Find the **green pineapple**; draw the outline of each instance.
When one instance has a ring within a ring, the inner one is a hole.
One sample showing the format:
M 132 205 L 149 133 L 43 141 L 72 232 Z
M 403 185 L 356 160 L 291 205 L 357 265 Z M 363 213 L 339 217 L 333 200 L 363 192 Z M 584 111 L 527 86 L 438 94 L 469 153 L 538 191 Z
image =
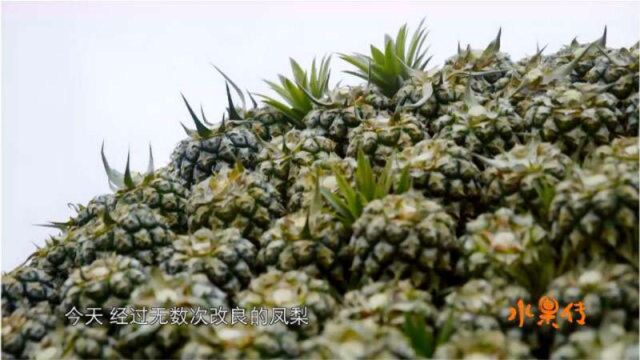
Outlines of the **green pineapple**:
M 638 109 L 640 105 L 640 100 L 638 94 L 638 92 L 634 92 L 628 97 L 619 102 L 619 107 L 622 114 L 621 121 L 623 125 L 623 132 L 629 136 L 634 136 L 638 135 L 639 127 L 639 114 Z
M 180 358 L 185 360 L 198 359 L 210 359 L 214 358 L 225 359 L 296 359 L 300 357 L 300 346 L 298 342 L 297 334 L 281 324 L 277 324 L 263 326 L 229 325 L 200 328 L 192 335 L 180 352 Z
M 388 359 L 414 359 L 416 355 L 411 345 L 399 330 L 389 326 L 381 326 L 371 320 L 335 320 L 326 324 L 324 331 L 318 336 L 303 342 L 303 358 L 314 359 Z
M 427 319 L 433 319 L 438 312 L 432 301 L 431 295 L 427 292 L 416 288 L 407 280 L 402 281 L 376 282 L 366 285 L 359 289 L 350 291 L 345 294 L 342 302 L 343 306 L 339 314 L 341 318 L 357 320 L 364 319 L 372 319 L 380 325 L 388 325 L 399 328 L 404 324 L 407 315 L 418 316 Z
M 149 281 L 138 286 L 133 292 L 128 303 L 136 311 L 146 311 L 146 320 L 137 323 L 129 321 L 118 327 L 116 336 L 116 347 L 126 358 L 174 358 L 192 333 L 198 327 L 217 326 L 210 323 L 210 316 L 212 309 L 229 309 L 227 294 L 209 282 L 206 276 L 202 274 L 179 274 L 172 276 L 164 274 L 156 269 L 151 275 Z
M 585 266 L 576 267 L 556 278 L 548 287 L 547 295 L 555 298 L 562 307 L 560 311 L 571 303 L 583 302 L 586 319 L 582 327 L 575 322 L 580 318 L 580 314 L 574 308 L 570 309 L 573 314 L 573 323 L 563 319 L 558 320 L 559 330 L 556 335 L 556 342 L 561 343 L 572 332 L 579 331 L 586 327 L 591 328 L 597 328 L 614 324 L 622 327 L 628 331 L 638 331 L 639 300 L 638 291 L 638 272 L 631 265 L 619 263 L 607 263 L 603 261 L 598 261 Z
M 575 169 L 571 176 L 557 185 L 555 191 L 555 196 L 550 206 L 551 238 L 556 249 L 560 250 L 563 258 L 571 256 L 583 260 L 602 257 L 625 260 L 633 264 L 638 264 L 638 174 L 637 170 L 623 164 L 602 164 L 597 170 Z
M 350 157 L 356 157 L 358 150 L 361 150 L 372 160 L 373 164 L 382 168 L 395 152 L 411 146 L 424 139 L 426 131 L 424 126 L 425 120 L 419 116 L 404 112 L 396 112 L 392 114 L 386 113 L 378 113 L 375 117 L 364 119 L 360 125 L 352 130 L 349 134 L 349 142 L 346 153 Z
M 184 182 L 165 170 L 154 171 L 153 155 L 150 149 L 148 168 L 145 174 L 130 171 L 128 155 L 124 175 L 111 168 L 104 153 L 104 143 L 101 152 L 104 167 L 108 177 L 110 187 L 116 192 L 115 197 L 116 204 L 135 204 L 142 203 L 159 212 L 168 222 L 172 229 L 179 231 L 186 228 L 187 224 L 186 205 L 190 192 L 183 186 Z M 109 211 L 109 206 L 104 208 Z
M 12 359 L 33 358 L 35 355 L 34 351 L 37 347 L 37 345 L 48 332 L 55 328 L 59 320 L 53 313 L 52 309 L 48 303 L 40 303 L 30 308 L 20 308 L 9 315 L 3 311 L 2 324 L 2 357 L 6 359 Z
M 416 192 L 409 192 L 399 195 L 392 195 L 370 202 L 364 209 L 361 216 L 353 223 L 353 234 L 350 244 L 354 254 L 352 269 L 352 278 L 360 282 L 370 279 L 374 281 L 380 279 L 410 279 L 415 286 L 438 290 L 449 285 L 455 271 L 457 258 L 461 249 L 455 235 L 456 221 L 437 203 Z
M 249 171 L 238 164 L 232 169 L 226 169 L 194 187 L 186 209 L 189 215 L 189 227 L 192 232 L 204 227 L 216 230 L 230 227 L 237 228 L 243 236 L 255 243 L 263 232 L 267 230 L 276 219 L 284 215 L 284 208 L 281 203 L 280 195 L 274 187 L 259 173 Z
M 260 139 L 268 141 L 277 136 L 281 136 L 291 129 L 291 126 L 283 114 L 270 106 L 259 106 L 250 92 L 247 92 L 252 104 L 251 109 L 247 106 L 244 94 L 236 84 L 223 72 L 218 67 L 213 65 L 216 70 L 223 76 L 226 82 L 226 91 L 228 103 L 227 112 L 229 120 L 226 124 L 231 128 L 236 128 L 236 127 L 248 129 Z M 233 88 L 240 100 L 241 106 L 238 107 L 234 104 L 229 85 Z
M 609 49 L 598 48 L 600 54 L 594 59 L 594 65 L 584 76 L 584 80 L 591 83 L 598 83 L 612 85 L 608 91 L 613 94 L 619 99 L 622 100 L 628 97 L 632 94 L 638 92 L 638 45 L 633 48 Z
M 449 341 L 439 346 L 436 350 L 433 359 L 497 359 L 501 360 L 514 359 L 529 359 L 533 358 L 529 346 L 519 340 L 506 336 L 503 332 L 496 330 L 479 330 L 470 332 L 462 331 L 454 334 Z
M 56 360 L 79 359 L 121 359 L 122 355 L 115 349 L 115 341 L 110 335 L 107 327 L 91 327 L 78 324 L 75 326 L 59 326 L 53 331 L 48 333 L 33 352 L 35 360 Z
M 468 86 L 463 102 L 449 106 L 446 114 L 439 117 L 431 125 L 431 131 L 436 138 L 450 139 L 474 153 L 492 156 L 508 150 L 520 142 L 520 135 L 525 129 L 524 121 L 515 111 L 507 99 L 491 100 L 481 104 Z
M 400 167 L 407 167 L 413 184 L 413 188 L 422 192 L 427 197 L 441 200 L 449 210 L 461 220 L 476 215 L 481 189 L 481 172 L 473 161 L 471 152 L 463 147 L 457 145 L 452 140 L 438 139 L 433 139 L 422 141 L 410 148 L 405 149 L 398 157 Z
M 307 128 L 316 130 L 336 143 L 336 151 L 339 155 L 343 155 L 347 149 L 349 134 L 365 119 L 373 116 L 377 113 L 371 106 L 365 105 L 358 106 L 322 108 L 314 110 L 308 113 L 304 120 Z
M 336 174 L 339 172 L 349 181 L 353 180 L 356 167 L 356 161 L 351 158 L 346 158 L 342 159 L 334 154 L 329 157 L 315 161 L 309 166 L 301 169 L 300 174 L 293 184 L 288 190 L 288 199 L 287 210 L 291 213 L 303 209 L 309 208 L 312 201 L 318 184 L 322 187 L 334 191 L 338 191 L 338 186 Z
M 612 325 L 603 328 L 595 329 L 590 328 L 574 332 L 569 336 L 568 340 L 554 349 L 550 355 L 550 359 L 555 360 L 582 359 L 590 358 L 631 360 L 639 358 L 638 343 L 639 340 L 637 332 L 626 332 L 620 326 Z
M 262 147 L 255 134 L 250 130 L 244 127 L 228 127 L 224 121 L 215 129 L 208 128 L 198 117 L 184 98 L 183 98 L 196 127 L 196 131 L 185 129 L 190 138 L 181 141 L 171 155 L 170 169 L 178 177 L 184 180 L 188 189 L 224 168 L 233 166 L 236 162 L 240 162 L 246 167 L 251 169 L 255 167 L 257 155 Z M 203 120 L 206 121 L 203 113 Z
M 89 308 L 101 308 L 105 313 L 109 313 L 111 309 L 125 305 L 134 289 L 148 280 L 148 275 L 139 261 L 129 257 L 118 255 L 112 255 L 95 261 L 74 271 L 61 287 L 60 292 L 61 302 L 59 307 L 61 312 L 65 314 L 74 308 L 80 312 L 85 312 Z
M 348 269 L 350 256 L 348 252 L 349 230 L 336 218 L 330 214 L 319 210 L 313 210 L 309 212 L 301 211 L 287 215 L 277 220 L 273 226 L 260 237 L 260 249 L 256 258 L 262 268 L 273 267 L 283 271 L 298 270 L 303 271 L 314 277 L 326 279 L 339 288 L 345 288 L 347 284 Z
M 549 200 L 549 192 L 562 180 L 566 177 L 568 171 L 574 166 L 572 160 L 557 147 L 549 143 L 531 141 L 524 145 L 517 145 L 509 151 L 498 155 L 491 159 L 483 157 L 477 157 L 486 165 L 482 175 L 483 190 L 482 195 L 482 201 L 489 206 L 504 206 L 523 211 L 530 211 L 539 219 L 546 221 L 546 207 Z
M 331 140 L 323 136 L 316 130 L 300 130 L 294 129 L 281 136 L 272 139 L 269 145 L 264 147 L 260 153 L 258 159 L 259 164 L 258 169 L 261 173 L 265 175 L 278 191 L 285 197 L 288 190 L 299 175 L 303 168 L 310 166 L 314 161 L 329 158 L 335 149 L 335 143 Z
M 314 278 L 303 272 L 297 271 L 290 271 L 284 272 L 272 269 L 253 279 L 248 289 L 241 292 L 236 296 L 236 303 L 241 307 L 250 311 L 254 309 L 267 308 L 273 312 L 273 308 L 286 308 L 285 319 L 289 322 L 287 325 L 298 332 L 303 336 L 309 336 L 316 335 L 322 328 L 324 322 L 335 314 L 338 301 L 334 291 L 328 282 L 318 278 Z M 296 323 L 291 309 L 296 307 L 302 310 L 308 319 L 307 323 Z
M 593 170 L 598 170 L 598 168 L 604 164 L 610 163 L 617 164 L 622 164 L 632 169 L 639 169 L 640 153 L 639 137 L 622 137 L 613 140 L 610 144 L 601 146 L 594 150 L 592 154 L 585 161 L 584 166 Z
M 549 90 L 543 94 L 534 98 L 524 117 L 526 124 L 532 128 L 532 133 L 547 142 L 551 142 L 558 146 L 566 154 L 582 158 L 596 147 L 611 142 L 616 135 L 622 134 L 622 127 L 618 119 L 622 117 L 618 106 L 618 100 L 611 94 L 596 85 L 583 85 L 558 86 Z
M 458 45 L 458 51 L 456 55 L 446 60 L 443 70 L 447 75 L 450 80 L 456 83 L 468 83 L 475 92 L 489 94 L 500 90 L 506 86 L 509 80 L 509 76 L 514 66 L 508 54 L 500 52 L 501 38 L 501 28 L 495 39 L 490 42 L 484 50 L 475 50 L 468 46 L 464 51 Z
M 254 275 L 256 266 L 256 247 L 248 240 L 243 238 L 238 229 L 232 228 L 214 232 L 203 227 L 190 235 L 180 236 L 173 244 L 173 255 L 162 265 L 170 273 L 177 273 L 185 271 L 192 274 L 202 273 L 206 275 L 210 281 L 229 293 L 234 293 L 246 287 Z
M 83 227 L 81 234 L 78 234 L 76 258 L 79 264 L 87 264 L 98 258 L 115 253 L 130 256 L 138 260 L 145 265 L 155 265 L 161 260 L 163 252 L 169 247 L 175 238 L 175 234 L 171 230 L 167 221 L 155 210 L 144 204 L 119 205 L 112 213 L 105 213 L 102 217 L 91 222 Z
M 80 227 L 88 223 L 88 222 L 106 212 L 114 210 L 116 205 L 116 198 L 114 194 L 103 194 L 95 197 L 88 202 L 87 205 L 78 204 L 71 207 L 76 211 L 76 216 L 72 217 L 68 222 L 58 225 L 64 225 L 64 227 L 68 229 Z
M 28 265 L 23 265 L 8 273 L 3 274 L 2 279 L 2 310 L 3 316 L 7 316 L 20 307 L 27 309 L 41 302 L 48 303 L 52 305 L 59 303 L 59 282 L 57 278 L 38 268 Z
M 494 212 L 485 213 L 467 223 L 465 235 L 460 238 L 464 251 L 464 263 L 466 271 L 488 278 L 499 277 L 508 279 L 526 288 L 534 294 L 541 294 L 551 280 L 554 273 L 556 259 L 546 232 L 535 220 L 530 214 L 518 214 L 508 208 L 501 208 Z M 535 277 L 530 276 L 535 273 Z
M 508 320 L 510 307 L 516 307 L 518 300 L 522 299 L 525 304 L 532 303 L 533 297 L 525 288 L 509 283 L 498 278 L 491 279 L 493 280 L 477 279 L 470 280 L 461 287 L 457 288 L 445 297 L 444 304 L 440 311 L 435 318 L 435 323 L 438 328 L 444 327 L 449 321 L 453 321 L 457 331 L 489 331 L 502 330 L 510 337 L 524 339 L 535 335 L 534 320 L 526 318 L 522 328 L 519 327 L 519 319 Z
M 390 110 L 393 106 L 393 101 L 382 93 L 376 86 L 363 84 L 365 85 L 345 86 L 338 86 L 329 92 L 328 96 L 331 104 L 341 104 L 345 107 L 352 105 L 369 105 L 376 110 Z

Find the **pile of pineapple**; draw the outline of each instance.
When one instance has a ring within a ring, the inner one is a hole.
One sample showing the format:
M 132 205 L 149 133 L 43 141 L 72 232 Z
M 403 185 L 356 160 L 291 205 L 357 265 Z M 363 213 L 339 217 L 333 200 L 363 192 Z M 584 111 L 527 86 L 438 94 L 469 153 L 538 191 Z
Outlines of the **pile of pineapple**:
M 103 152 L 103 161 L 113 192 L 76 207 L 77 215 L 64 223 L 52 223 L 61 230 L 22 265 L 2 277 L 2 355 L 6 358 L 232 358 L 388 359 L 397 358 L 638 358 L 638 87 L 639 47 L 608 49 L 605 35 L 590 44 L 574 41 L 550 56 L 539 51 L 517 62 L 500 50 L 500 34 L 483 49 L 461 48 L 441 66 L 429 70 L 425 29 L 422 24 L 412 33 L 405 26 L 368 55 L 338 55 L 354 67 L 348 73 L 364 80 L 361 85 L 329 88 L 330 60 L 327 56 L 306 71 L 292 59 L 292 76 L 268 83 L 278 97 L 261 96 L 262 106 L 221 71 L 227 83 L 228 108 L 223 119 L 214 125 L 184 99 L 193 128 L 184 127 L 188 136 L 176 146 L 168 166 L 154 170 L 152 157 L 146 172 L 112 170 Z M 186 311 L 186 324 L 136 322 L 132 313 L 117 314 L 115 310 L 117 308 L 246 309 L 247 319 L 254 310 L 288 309 L 284 316 L 270 325 L 194 323 L 196 312 Z M 560 317 L 561 307 L 552 323 L 538 325 L 537 303 L 542 296 L 553 296 L 561 306 L 582 301 L 587 318 L 584 326 Z M 72 324 L 70 310 L 96 309 L 102 322 Z M 508 320 L 519 299 L 532 306 L 533 317 Z M 304 309 L 306 322 L 291 321 L 293 308 Z

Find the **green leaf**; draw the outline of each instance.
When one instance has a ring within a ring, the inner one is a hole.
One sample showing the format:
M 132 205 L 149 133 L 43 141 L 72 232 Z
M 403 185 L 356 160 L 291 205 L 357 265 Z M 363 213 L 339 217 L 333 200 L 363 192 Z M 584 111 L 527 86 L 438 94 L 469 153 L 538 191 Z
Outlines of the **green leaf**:
M 228 107 L 229 119 L 232 120 L 242 120 L 242 118 L 237 112 L 230 93 L 229 87 L 229 83 L 227 81 L 226 86 L 226 91 L 228 102 Z
M 206 127 L 200 120 L 194 112 L 190 105 L 183 94 L 181 94 L 182 98 L 184 102 L 187 107 L 193 121 L 196 127 L 197 132 L 200 137 L 205 138 L 210 137 L 213 133 L 213 131 Z
M 131 189 L 136 186 L 132 178 L 130 170 L 130 154 L 128 151 L 124 177 L 124 183 L 128 189 Z
M 334 194 L 327 188 L 321 188 L 320 191 L 322 195 L 336 212 L 340 220 L 347 224 L 353 224 L 354 220 L 348 207 L 345 202 Z
M 405 166 L 402 170 L 398 184 L 394 192 L 397 194 L 400 194 L 409 191 L 411 188 L 411 179 L 408 166 Z
M 417 355 L 423 357 L 429 358 L 433 355 L 435 348 L 433 333 L 429 330 L 423 317 L 417 315 L 406 313 L 405 316 L 405 321 L 403 325 L 403 330 L 405 334 L 409 339 Z

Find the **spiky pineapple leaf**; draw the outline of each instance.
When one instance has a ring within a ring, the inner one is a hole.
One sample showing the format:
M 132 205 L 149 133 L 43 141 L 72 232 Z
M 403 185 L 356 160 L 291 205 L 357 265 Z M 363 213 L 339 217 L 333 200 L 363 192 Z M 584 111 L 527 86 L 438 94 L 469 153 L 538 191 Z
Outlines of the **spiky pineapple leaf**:
M 351 185 L 339 168 L 335 167 L 333 168 L 338 188 L 337 194 L 325 188 L 321 188 L 321 193 L 327 202 L 334 210 L 338 219 L 347 225 L 350 226 L 358 219 L 364 210 L 364 207 L 371 201 L 382 198 L 391 193 L 401 193 L 407 191 L 411 185 L 408 172 L 408 168 L 404 168 L 397 188 L 393 191 L 392 161 L 388 161 L 381 173 L 377 177 L 372 167 L 370 161 L 360 148 L 357 153 L 357 163 L 354 178 L 355 186 Z
M 294 126 L 303 127 L 302 120 L 306 114 L 313 109 L 314 104 L 319 104 L 319 100 L 328 92 L 330 73 L 329 67 L 330 61 L 330 56 L 326 56 L 322 58 L 319 66 L 316 66 L 316 59 L 312 63 L 311 70 L 308 74 L 294 59 L 290 59 L 290 65 L 293 76 L 293 80 L 281 75 L 278 76 L 279 83 L 266 80 L 265 81 L 270 88 L 279 95 L 282 100 L 278 100 L 269 96 L 258 94 L 258 96 L 262 97 L 267 105 L 280 112 L 291 121 Z
M 413 34 L 409 43 L 407 45 L 408 31 L 406 24 L 400 28 L 395 39 L 386 34 L 383 50 L 370 44 L 370 55 L 356 54 L 339 54 L 340 58 L 355 67 L 355 71 L 346 71 L 346 73 L 356 76 L 376 85 L 386 96 L 393 96 L 402 85 L 403 81 L 409 78 L 414 70 L 423 71 L 431 58 L 426 56 L 427 50 L 423 48 L 428 33 L 423 26 L 423 19 Z
M 423 317 L 416 314 L 405 313 L 405 320 L 403 326 L 403 331 L 410 341 L 411 344 L 417 355 L 421 357 L 430 358 L 433 354 L 435 350 L 435 345 L 434 334 L 427 326 Z

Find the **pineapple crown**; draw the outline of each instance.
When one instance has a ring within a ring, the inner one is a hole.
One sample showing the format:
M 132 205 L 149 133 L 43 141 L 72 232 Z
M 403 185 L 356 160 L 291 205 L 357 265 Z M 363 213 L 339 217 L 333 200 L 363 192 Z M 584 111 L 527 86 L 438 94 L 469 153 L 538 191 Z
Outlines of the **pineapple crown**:
M 598 39 L 584 46 L 580 46 L 574 38 L 570 49 L 575 49 L 574 57 L 571 61 L 552 70 L 540 68 L 541 62 L 541 55 L 546 46 L 541 49 L 537 49 L 537 53 L 530 59 L 526 67 L 527 72 L 524 76 L 520 85 L 511 92 L 507 97 L 510 98 L 522 91 L 532 87 L 535 88 L 540 85 L 546 86 L 552 83 L 560 81 L 568 77 L 582 59 L 594 49 L 599 49 L 601 53 L 606 54 L 603 50 L 606 46 L 607 29 L 605 25 L 604 34 Z
M 310 72 L 306 72 L 302 68 L 294 59 L 290 59 L 290 63 L 293 76 L 293 80 L 282 75 L 278 75 L 279 83 L 265 80 L 269 87 L 279 95 L 285 101 L 280 101 L 272 97 L 264 95 L 259 95 L 267 105 L 282 113 L 294 126 L 304 128 L 303 119 L 312 109 L 314 104 L 315 99 L 319 99 L 327 94 L 329 86 L 330 71 L 329 67 L 331 56 L 324 56 L 317 67 L 316 64 L 316 59 L 313 59 Z
M 344 71 L 347 73 L 366 80 L 375 85 L 387 96 L 393 96 L 400 88 L 403 82 L 411 76 L 414 71 L 423 71 L 432 57 L 427 57 L 428 47 L 423 49 L 428 33 L 427 29 L 423 27 L 424 18 L 414 32 L 408 44 L 408 29 L 406 24 L 400 28 L 395 39 L 385 34 L 384 51 L 370 44 L 371 55 L 356 53 L 351 55 L 345 54 L 340 54 L 340 58 L 356 67 L 356 71 Z
M 417 355 L 426 358 L 432 358 L 437 347 L 447 342 L 455 332 L 455 318 L 451 314 L 441 328 L 435 329 L 428 325 L 424 316 L 414 313 L 406 313 L 404 323 L 402 329 L 404 334 L 409 340 Z
M 456 61 L 460 61 L 465 63 L 472 61 L 476 61 L 483 65 L 489 62 L 493 59 L 495 55 L 499 53 L 501 42 L 501 27 L 495 39 L 491 41 L 483 51 L 476 56 L 477 53 L 468 45 L 463 51 L 458 41 L 457 54 Z
M 359 218 L 363 211 L 365 206 L 371 201 L 382 198 L 391 193 L 399 194 L 408 191 L 411 187 L 408 166 L 403 169 L 398 183 L 396 187 L 392 190 L 392 160 L 388 161 L 378 177 L 374 173 L 370 161 L 365 155 L 362 149 L 358 149 L 357 156 L 357 164 L 354 176 L 355 178 L 355 187 L 349 183 L 339 169 L 334 168 L 338 189 L 338 194 L 336 195 L 326 188 L 320 188 L 320 192 L 325 199 L 335 211 L 338 219 L 346 225 L 350 226 Z
M 104 141 L 101 147 L 101 154 L 103 165 L 107 174 L 110 188 L 114 191 L 125 189 L 131 189 L 150 178 L 154 172 L 154 162 L 151 145 L 149 147 L 149 158 L 146 172 L 144 173 L 131 172 L 130 167 L 130 154 L 128 151 L 126 165 L 124 173 L 121 173 L 111 168 L 104 153 Z

